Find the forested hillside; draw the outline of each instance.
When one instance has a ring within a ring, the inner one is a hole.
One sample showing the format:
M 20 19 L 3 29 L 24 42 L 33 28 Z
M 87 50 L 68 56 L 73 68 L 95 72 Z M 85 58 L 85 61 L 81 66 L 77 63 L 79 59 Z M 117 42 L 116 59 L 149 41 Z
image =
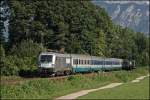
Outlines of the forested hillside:
M 91 54 L 92 55 L 104 57 L 111 57 L 127 59 L 133 59 L 137 61 L 137 65 L 147 65 L 149 56 L 148 52 L 149 48 L 148 47 L 148 43 L 149 37 L 145 37 L 142 33 L 137 33 L 130 30 L 117 25 L 113 24 L 111 20 L 105 11 L 105 10 L 92 4 L 90 1 L 82 1 L 76 0 L 78 1 L 56 0 L 10 0 L 4 5 L 8 5 L 10 9 L 9 24 L 9 35 L 8 42 L 4 41 L 2 33 L 3 32 L 1 27 L 1 41 L 1 58 L 2 58 L 0 62 L 1 74 L 6 75 L 18 75 L 22 71 L 32 70 L 36 70 L 36 60 L 38 55 L 40 51 L 44 51 L 48 49 L 56 50 L 65 53 Z

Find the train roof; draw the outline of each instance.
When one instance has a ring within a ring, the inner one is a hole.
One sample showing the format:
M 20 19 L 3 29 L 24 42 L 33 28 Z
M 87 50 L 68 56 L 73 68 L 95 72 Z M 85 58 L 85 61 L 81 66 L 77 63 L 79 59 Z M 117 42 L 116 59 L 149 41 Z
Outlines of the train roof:
M 78 58 L 91 59 L 97 60 L 102 59 L 109 60 L 107 61 L 112 60 L 121 60 L 123 59 L 113 58 L 108 58 L 95 56 L 92 56 L 88 54 L 87 55 L 83 54 L 65 54 L 52 52 L 41 52 L 40 55 L 55 55 L 61 57 L 70 57 L 78 59 Z

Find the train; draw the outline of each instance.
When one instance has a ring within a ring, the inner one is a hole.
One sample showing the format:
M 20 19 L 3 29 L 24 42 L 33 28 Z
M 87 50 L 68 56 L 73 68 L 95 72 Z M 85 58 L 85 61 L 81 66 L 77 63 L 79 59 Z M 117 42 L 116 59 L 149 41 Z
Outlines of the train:
M 135 68 L 135 63 L 134 59 L 133 61 L 125 59 L 111 58 L 100 57 L 88 55 L 78 54 L 67 54 L 52 52 L 41 52 L 38 57 L 38 68 L 40 73 L 46 73 L 52 75 L 57 75 L 62 74 L 67 75 L 77 73 L 95 72 L 103 71 L 120 70 L 130 70 Z

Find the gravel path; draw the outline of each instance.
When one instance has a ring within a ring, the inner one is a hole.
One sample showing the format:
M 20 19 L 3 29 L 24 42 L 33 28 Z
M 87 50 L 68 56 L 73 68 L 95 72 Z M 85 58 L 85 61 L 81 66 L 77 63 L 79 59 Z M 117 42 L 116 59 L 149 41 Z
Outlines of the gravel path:
M 89 93 L 90 92 L 96 91 L 99 90 L 108 88 L 112 88 L 120 85 L 124 83 L 112 83 L 110 84 L 105 86 L 95 89 L 84 90 L 74 93 L 67 95 L 57 98 L 55 99 L 76 99 L 77 97 L 85 95 Z
M 141 82 L 139 81 L 145 78 L 145 77 L 149 77 L 149 74 L 145 75 L 147 76 L 143 76 L 136 78 L 136 79 L 131 81 L 132 83 L 139 82 Z
M 56 98 L 57 99 L 65 99 L 63 100 L 70 99 L 75 99 L 79 97 L 80 96 L 82 96 L 88 94 L 90 92 L 92 92 L 103 89 L 112 88 L 120 85 L 124 83 L 112 83 L 110 84 L 99 88 L 86 90 L 82 90 L 78 92 L 73 93 L 63 96 Z M 147 76 L 143 76 L 139 77 L 132 81 L 131 80 L 132 83 L 137 82 L 138 82 L 146 77 L 149 77 L 149 73 Z

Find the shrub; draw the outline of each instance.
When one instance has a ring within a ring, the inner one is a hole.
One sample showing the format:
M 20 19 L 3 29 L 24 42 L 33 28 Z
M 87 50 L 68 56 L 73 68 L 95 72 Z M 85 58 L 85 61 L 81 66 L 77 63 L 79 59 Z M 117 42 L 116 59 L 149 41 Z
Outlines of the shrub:
M 29 41 L 25 41 L 25 40 L 23 41 L 15 47 L 14 46 L 10 52 L 11 56 L 10 55 L 6 56 L 1 65 L 1 75 L 18 75 L 22 73 L 19 72 L 25 72 L 23 73 L 24 75 L 26 71 L 28 73 L 37 72 L 34 70 L 38 69 L 36 67 L 37 57 L 40 51 L 41 52 L 43 49 L 43 47 L 40 47 L 42 46 L 36 43 L 32 43 L 34 42 L 30 40 Z
M 5 57 L 5 59 L 3 63 L 3 66 L 1 66 L 1 75 L 18 75 L 19 68 L 18 70 L 18 67 L 14 64 L 16 63 L 14 63 L 16 58 L 14 57 L 16 56 L 7 56 L 9 57 Z

